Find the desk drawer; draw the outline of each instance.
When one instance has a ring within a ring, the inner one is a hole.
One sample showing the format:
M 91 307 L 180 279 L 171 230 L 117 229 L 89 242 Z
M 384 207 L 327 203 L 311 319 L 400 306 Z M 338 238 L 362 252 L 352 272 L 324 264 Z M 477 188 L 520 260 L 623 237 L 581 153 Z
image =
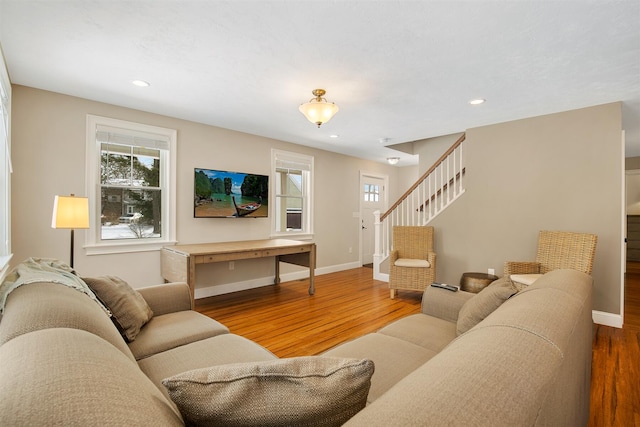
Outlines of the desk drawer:
M 271 256 L 276 256 L 285 254 L 304 253 L 311 251 L 311 245 L 306 245 L 302 247 L 290 248 L 282 248 L 266 249 L 262 251 L 264 257 Z
M 199 255 L 195 257 L 195 263 L 200 264 L 229 261 L 245 259 L 249 259 L 258 258 L 265 256 L 262 250 L 253 250 L 255 251 L 237 252 L 221 253 L 210 255 Z

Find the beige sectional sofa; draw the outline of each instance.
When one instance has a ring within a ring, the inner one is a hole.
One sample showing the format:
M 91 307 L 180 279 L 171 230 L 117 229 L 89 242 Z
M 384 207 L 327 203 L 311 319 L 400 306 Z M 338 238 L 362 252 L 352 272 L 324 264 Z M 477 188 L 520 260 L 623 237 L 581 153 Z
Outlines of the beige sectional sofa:
M 512 296 L 485 318 L 463 323 L 460 313 L 469 320 L 475 301 L 486 301 L 488 293 L 478 295 L 433 288 L 424 290 L 422 313 L 406 317 L 378 331 L 331 349 L 323 356 L 371 359 L 375 364 L 367 406 L 348 421 L 348 425 L 458 425 L 463 426 L 586 425 L 589 412 L 592 325 L 591 314 L 591 277 L 575 271 L 559 270 L 543 276 L 534 285 Z M 127 343 L 101 307 L 79 291 L 56 283 L 33 283 L 18 287 L 9 294 L 0 325 L 0 412 L 3 425 L 105 425 L 148 426 L 184 425 L 184 419 L 161 380 L 194 369 L 243 362 L 270 363 L 278 358 L 257 344 L 230 332 L 225 326 L 194 311 L 187 284 L 174 283 L 138 289 L 154 313 L 133 342 Z M 504 299 L 504 291 L 490 291 Z

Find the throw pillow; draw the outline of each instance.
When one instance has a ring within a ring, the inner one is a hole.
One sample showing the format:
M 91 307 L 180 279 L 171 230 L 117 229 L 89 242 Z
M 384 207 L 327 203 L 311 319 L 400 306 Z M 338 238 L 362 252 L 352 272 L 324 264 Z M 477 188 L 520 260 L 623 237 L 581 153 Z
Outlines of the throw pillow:
M 126 281 L 114 276 L 105 276 L 94 278 L 83 278 L 83 279 L 100 300 L 104 304 L 109 308 L 112 313 L 112 318 L 123 336 L 129 342 L 134 341 L 140 330 L 152 317 L 153 313 L 151 309 L 140 293 L 135 290 Z
M 162 381 L 173 401 L 178 407 L 187 424 L 201 426 L 223 425 L 232 426 L 258 425 L 263 426 L 290 425 L 339 426 L 365 407 L 374 368 L 373 362 L 369 360 L 347 359 L 311 356 L 260 362 L 229 364 L 194 370 L 179 374 Z
M 460 310 L 458 317 L 456 331 L 458 335 L 462 334 L 469 330 L 485 318 L 495 310 L 505 301 L 513 295 L 517 293 L 516 289 L 509 285 L 505 286 L 489 286 L 484 289 L 465 303 Z

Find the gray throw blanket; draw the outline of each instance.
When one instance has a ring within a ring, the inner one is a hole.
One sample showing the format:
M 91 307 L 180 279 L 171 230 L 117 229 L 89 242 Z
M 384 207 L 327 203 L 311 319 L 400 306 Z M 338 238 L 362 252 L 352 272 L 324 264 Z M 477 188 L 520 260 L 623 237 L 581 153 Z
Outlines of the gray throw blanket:
M 110 311 L 97 298 L 93 292 L 81 278 L 76 275 L 74 270 L 68 265 L 56 259 L 29 258 L 18 265 L 10 272 L 0 286 L 0 315 L 4 311 L 6 300 L 10 292 L 22 285 L 37 282 L 50 282 L 65 285 L 84 293 L 92 299 L 111 317 Z

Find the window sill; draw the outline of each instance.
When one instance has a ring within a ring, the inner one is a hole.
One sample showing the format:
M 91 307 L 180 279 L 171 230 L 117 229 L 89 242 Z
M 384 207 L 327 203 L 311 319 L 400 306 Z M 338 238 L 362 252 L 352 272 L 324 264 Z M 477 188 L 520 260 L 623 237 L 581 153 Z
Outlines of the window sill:
M 271 233 L 270 238 L 274 239 L 278 238 L 281 239 L 304 240 L 313 240 L 315 234 L 311 233 L 297 233 L 289 232 L 287 233 Z
M 85 253 L 87 256 L 109 254 L 158 251 L 160 250 L 165 246 L 174 245 L 178 242 L 175 240 L 163 240 L 159 241 L 130 243 L 132 242 L 119 242 L 84 245 Z

